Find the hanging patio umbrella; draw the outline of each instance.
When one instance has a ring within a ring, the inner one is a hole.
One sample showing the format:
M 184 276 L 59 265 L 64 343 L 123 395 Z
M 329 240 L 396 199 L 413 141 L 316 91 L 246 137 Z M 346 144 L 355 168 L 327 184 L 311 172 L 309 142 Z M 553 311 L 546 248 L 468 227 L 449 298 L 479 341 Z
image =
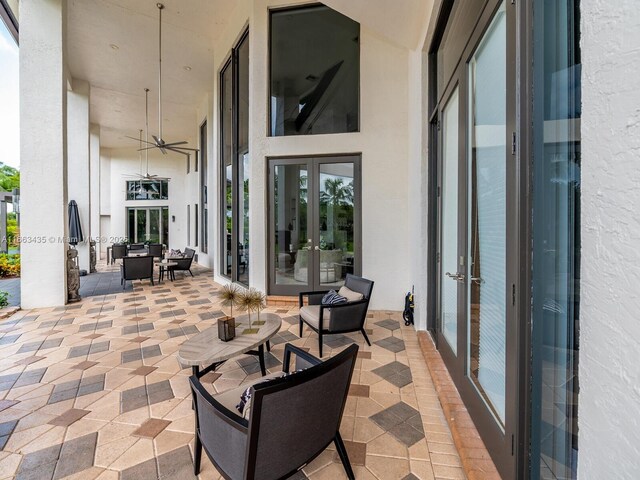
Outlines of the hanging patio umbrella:
M 69 244 L 75 246 L 79 243 L 84 241 L 77 204 L 75 200 L 71 200 L 68 205 L 69 227 Z

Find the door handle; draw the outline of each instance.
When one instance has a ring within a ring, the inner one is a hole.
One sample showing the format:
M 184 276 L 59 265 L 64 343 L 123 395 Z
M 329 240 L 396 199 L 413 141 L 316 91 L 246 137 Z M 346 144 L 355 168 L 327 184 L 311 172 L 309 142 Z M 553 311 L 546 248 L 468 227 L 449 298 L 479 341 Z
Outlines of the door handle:
M 320 251 L 320 247 L 319 246 L 315 246 L 315 248 L 313 248 L 317 251 Z
M 457 273 L 453 274 L 449 272 L 446 272 L 445 275 L 459 282 L 463 283 L 465 279 L 465 275 Z
M 306 247 L 302 247 L 301 250 L 311 251 L 310 250 L 312 249 L 311 246 L 304 246 Z
M 472 282 L 477 282 L 475 283 L 480 284 L 484 283 L 484 281 L 481 277 L 471 277 L 470 280 Z

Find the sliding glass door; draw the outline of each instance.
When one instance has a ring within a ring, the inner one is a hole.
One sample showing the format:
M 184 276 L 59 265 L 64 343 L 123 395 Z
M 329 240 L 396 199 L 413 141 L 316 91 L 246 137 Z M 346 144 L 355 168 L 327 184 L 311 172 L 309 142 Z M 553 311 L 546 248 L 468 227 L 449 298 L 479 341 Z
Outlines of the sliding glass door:
M 269 194 L 270 198 L 270 241 L 269 250 L 270 294 L 293 295 L 301 291 L 337 289 L 343 284 L 346 274 L 360 272 L 360 245 L 359 156 L 337 156 L 333 157 L 277 159 L 270 160 Z

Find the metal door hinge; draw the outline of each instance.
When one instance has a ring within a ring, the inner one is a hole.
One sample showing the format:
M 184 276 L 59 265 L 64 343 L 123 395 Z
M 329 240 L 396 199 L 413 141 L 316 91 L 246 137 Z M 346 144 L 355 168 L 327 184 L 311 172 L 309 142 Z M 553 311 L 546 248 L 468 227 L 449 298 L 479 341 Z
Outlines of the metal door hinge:
M 516 136 L 516 132 L 513 132 L 512 135 L 512 155 L 514 155 L 516 154 L 517 140 Z
M 515 284 L 512 284 L 512 305 L 515 306 L 516 300 L 516 288 Z

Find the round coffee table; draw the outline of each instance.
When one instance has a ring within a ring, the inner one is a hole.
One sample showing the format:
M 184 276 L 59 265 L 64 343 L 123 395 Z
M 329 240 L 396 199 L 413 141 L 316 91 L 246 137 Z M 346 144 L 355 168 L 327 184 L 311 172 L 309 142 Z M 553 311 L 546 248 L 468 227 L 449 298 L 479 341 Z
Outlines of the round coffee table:
M 228 360 L 242 354 L 249 354 L 258 356 L 262 375 L 266 375 L 266 371 L 264 359 L 264 348 L 265 342 L 269 348 L 268 342 L 281 328 L 282 320 L 278 315 L 271 313 L 261 313 L 259 322 L 265 322 L 259 325 L 257 314 L 253 313 L 251 317 L 252 323 L 250 328 L 248 315 L 241 315 L 236 318 L 236 336 L 230 341 L 224 342 L 218 338 L 218 325 L 208 328 L 184 342 L 178 352 L 177 357 L 180 364 L 183 368 L 191 366 L 194 375 L 200 377 L 209 372 L 213 371 Z

